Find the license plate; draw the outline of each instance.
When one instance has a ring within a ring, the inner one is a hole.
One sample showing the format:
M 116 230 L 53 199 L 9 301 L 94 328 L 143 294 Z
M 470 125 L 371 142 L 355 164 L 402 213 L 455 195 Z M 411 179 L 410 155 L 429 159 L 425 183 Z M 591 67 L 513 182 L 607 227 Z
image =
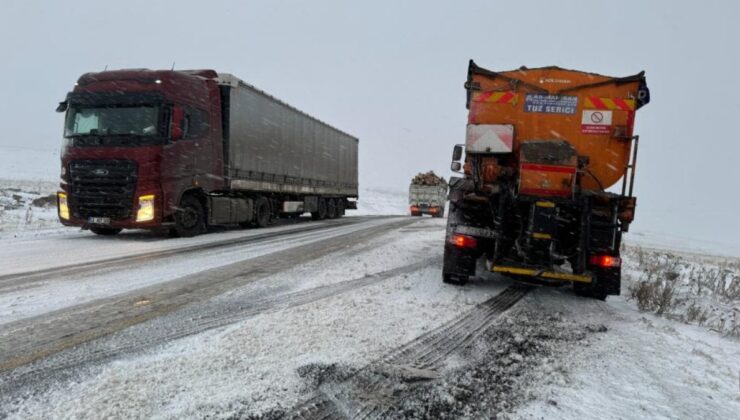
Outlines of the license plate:
M 88 223 L 91 224 L 95 224 L 106 225 L 110 224 L 110 218 L 108 217 L 89 217 L 88 219 Z

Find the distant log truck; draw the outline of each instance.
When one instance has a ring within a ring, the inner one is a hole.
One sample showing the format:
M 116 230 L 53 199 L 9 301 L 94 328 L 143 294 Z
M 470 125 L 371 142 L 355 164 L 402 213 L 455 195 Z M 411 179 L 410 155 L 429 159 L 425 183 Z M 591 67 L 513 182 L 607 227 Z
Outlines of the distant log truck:
M 286 104 L 231 75 L 208 70 L 176 71 L 157 71 L 137 69 L 89 73 L 82 76 L 57 110 L 66 114 L 58 208 L 61 223 L 68 226 L 81 226 L 101 235 L 113 235 L 125 228 L 150 229 L 165 227 L 180 236 L 192 236 L 203 232 L 211 225 L 267 226 L 275 216 L 294 217 L 309 211 L 315 220 L 341 217 L 347 209 L 355 209 L 358 192 L 358 139 Z
M 619 78 L 552 67 L 496 72 L 479 67 L 471 59 L 466 84 L 468 116 L 466 143 L 454 147 L 452 169 L 463 173 L 463 177 L 453 177 L 450 182 L 450 208 L 444 256 L 443 281 L 462 285 L 475 273 L 477 259 L 484 257 L 491 271 L 538 283 L 557 284 L 572 282 L 576 293 L 601 299 L 620 293 L 621 269 L 620 247 L 622 234 L 633 220 L 636 202 L 633 192 L 638 139 L 633 132 L 636 111 L 650 101 L 644 73 Z M 615 192 L 606 191 L 621 179 L 622 187 Z
M 414 177 L 409 187 L 409 208 L 411 216 L 421 216 L 425 214 L 440 218 L 444 217 L 444 211 L 447 200 L 448 189 L 448 185 L 444 178 L 439 177 L 431 171 L 427 173 L 421 173 Z

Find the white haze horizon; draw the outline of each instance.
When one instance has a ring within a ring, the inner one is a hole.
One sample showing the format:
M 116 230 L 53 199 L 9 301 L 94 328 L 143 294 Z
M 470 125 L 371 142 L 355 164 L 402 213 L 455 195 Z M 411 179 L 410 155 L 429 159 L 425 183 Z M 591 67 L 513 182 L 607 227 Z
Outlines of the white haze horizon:
M 645 70 L 652 98 L 637 114 L 635 132 L 641 136 L 635 191 L 638 201 L 634 232 L 657 231 L 688 239 L 739 244 L 740 220 L 734 214 L 740 203 L 738 188 L 740 147 L 733 122 L 740 109 L 740 88 L 734 75 L 740 58 L 735 52 L 740 29 L 732 19 L 740 14 L 740 5 L 730 1 L 684 2 L 627 0 L 617 3 L 575 1 L 461 2 L 454 4 L 423 1 L 355 3 L 337 1 L 287 2 L 163 2 L 129 1 L 123 4 L 88 1 L 51 2 L 11 0 L 3 3 L 0 19 L 0 51 L 5 60 L 0 69 L 0 177 L 57 180 L 63 116 L 53 111 L 82 73 L 106 69 L 135 68 L 170 69 L 210 68 L 231 74 L 360 139 L 360 183 L 364 187 L 404 190 L 415 173 L 432 170 L 448 178 L 452 146 L 463 141 L 466 119 L 464 82 L 469 58 L 492 70 L 553 65 L 615 76 L 627 76 Z

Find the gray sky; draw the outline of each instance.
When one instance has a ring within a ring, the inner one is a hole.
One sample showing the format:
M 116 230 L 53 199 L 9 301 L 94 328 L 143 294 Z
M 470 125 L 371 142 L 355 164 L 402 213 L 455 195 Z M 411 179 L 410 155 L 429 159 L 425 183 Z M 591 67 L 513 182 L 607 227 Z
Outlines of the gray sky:
M 62 132 L 62 116 L 52 112 L 80 74 L 105 68 L 171 68 L 209 68 L 232 73 L 295 106 L 360 138 L 361 184 L 402 189 L 416 172 L 433 169 L 447 176 L 452 145 L 463 141 L 466 121 L 463 86 L 468 58 L 494 70 L 553 65 L 624 77 L 645 69 L 653 101 L 638 113 L 636 129 L 641 141 L 636 191 L 638 196 L 637 228 L 661 230 L 683 236 L 738 242 L 739 167 L 740 141 L 736 132 L 740 106 L 740 88 L 737 77 L 740 60 L 736 45 L 740 38 L 740 8 L 735 1 L 497 1 L 453 2 L 413 1 L 272 1 L 254 2 L 52 1 L 5 1 L 0 5 L 0 124 L 3 128 L 0 146 L 18 146 L 45 150 L 58 149 Z

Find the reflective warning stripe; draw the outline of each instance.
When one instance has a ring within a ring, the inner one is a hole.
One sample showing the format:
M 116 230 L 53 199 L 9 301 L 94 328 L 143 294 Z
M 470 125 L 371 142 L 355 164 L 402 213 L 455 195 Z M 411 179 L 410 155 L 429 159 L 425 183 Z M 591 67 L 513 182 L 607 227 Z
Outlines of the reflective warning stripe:
M 507 266 L 494 266 L 490 269 L 493 272 L 518 275 L 535 277 L 540 278 L 556 280 L 580 282 L 587 283 L 591 283 L 592 279 L 590 276 L 550 271 L 538 270 L 527 268 Z
M 500 103 L 516 104 L 518 101 L 518 94 L 509 91 L 505 92 L 492 91 L 490 92 L 478 92 L 474 93 L 473 98 L 473 102 Z
M 588 109 L 611 110 L 635 111 L 635 100 L 631 99 L 613 98 L 600 98 L 591 96 L 585 98 L 584 108 Z
M 569 166 L 551 165 L 544 164 L 522 163 L 521 166 L 521 170 L 534 171 L 554 172 L 561 173 L 576 173 L 577 170 L 576 167 Z

